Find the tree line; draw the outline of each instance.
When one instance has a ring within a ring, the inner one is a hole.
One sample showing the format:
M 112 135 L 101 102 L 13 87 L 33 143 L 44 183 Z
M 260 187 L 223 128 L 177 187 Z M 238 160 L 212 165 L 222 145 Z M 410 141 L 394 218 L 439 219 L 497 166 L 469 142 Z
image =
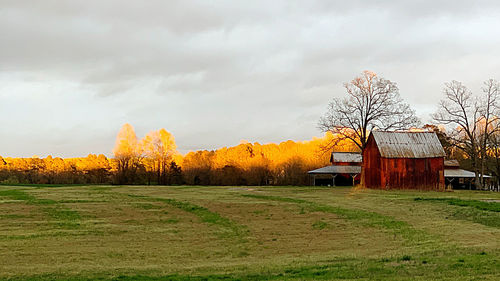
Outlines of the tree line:
M 125 124 L 120 130 L 117 136 L 112 159 L 102 155 L 90 155 L 80 158 L 54 158 L 50 156 L 43 158 L 36 157 L 26 158 L 0 158 L 0 183 L 9 184 L 140 184 L 168 185 L 177 184 L 202 185 L 308 185 L 310 180 L 307 175 L 307 171 L 327 165 L 329 161 L 329 152 L 323 149 L 338 136 L 328 132 L 321 138 L 315 138 L 309 141 L 296 142 L 291 140 L 279 143 L 262 144 L 243 141 L 238 145 L 231 147 L 225 147 L 215 150 L 203 150 L 190 152 L 185 155 L 179 154 L 173 135 L 164 129 L 151 132 L 140 139 L 136 136 L 134 129 L 130 124 Z M 337 146 L 338 150 L 350 151 L 357 148 L 347 140 Z
M 190 152 L 185 155 L 179 154 L 173 135 L 164 129 L 151 132 L 139 140 L 130 124 L 123 125 L 117 136 L 112 158 L 91 154 L 86 157 L 62 159 L 49 156 L 45 158 L 0 158 L 0 183 L 11 184 L 19 183 L 42 184 L 155 184 L 163 185 L 178 184 L 203 185 L 309 185 L 307 171 L 328 165 L 330 151 L 363 151 L 370 132 L 374 130 L 431 130 L 437 133 L 449 159 L 458 159 L 462 167 L 475 171 L 475 185 L 480 188 L 486 183 L 482 175 L 489 174 L 495 177 L 497 186 L 500 177 L 500 84 L 494 79 L 486 80 L 478 92 L 474 93 L 459 81 L 452 81 L 444 84 L 438 109 L 432 116 L 434 123 L 422 126 L 413 109 L 401 98 L 397 84 L 370 71 L 365 71 L 344 85 L 346 96 L 342 98 L 334 98 L 329 104 L 326 113 L 319 120 L 318 127 L 325 133 L 324 137 L 302 142 L 287 141 L 277 144 L 264 144 L 243 142 L 236 146 L 209 151 L 205 150 Z

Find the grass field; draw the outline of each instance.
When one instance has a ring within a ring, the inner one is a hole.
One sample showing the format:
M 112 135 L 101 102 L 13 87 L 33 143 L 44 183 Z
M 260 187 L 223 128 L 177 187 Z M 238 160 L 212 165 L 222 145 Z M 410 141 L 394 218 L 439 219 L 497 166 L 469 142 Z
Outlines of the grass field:
M 0 280 L 294 280 L 329 280 L 333 279 L 396 280 L 500 280 L 500 193 L 464 191 L 447 192 L 383 191 L 346 188 L 280 187 L 216 187 L 88 186 L 0 186 Z

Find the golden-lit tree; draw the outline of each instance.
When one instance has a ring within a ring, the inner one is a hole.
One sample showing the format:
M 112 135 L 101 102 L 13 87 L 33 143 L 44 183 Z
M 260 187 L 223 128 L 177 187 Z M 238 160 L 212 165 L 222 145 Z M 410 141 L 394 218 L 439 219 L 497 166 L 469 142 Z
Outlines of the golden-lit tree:
M 272 143 L 266 144 L 252 143 L 245 141 L 234 147 L 226 147 L 212 151 L 199 151 L 187 153 L 183 159 L 182 166 L 187 184 L 201 184 L 206 185 L 210 184 L 233 185 L 243 184 L 248 185 L 264 185 L 268 184 L 281 185 L 297 185 L 310 183 L 306 171 L 328 165 L 330 154 L 322 150 L 323 146 L 332 141 L 336 136 L 328 132 L 324 137 L 302 142 L 287 141 L 277 144 Z M 352 142 L 342 141 L 337 148 L 344 151 L 353 151 L 357 148 Z
M 113 153 L 118 165 L 117 178 L 119 184 L 130 183 L 134 181 L 135 179 L 137 169 L 139 168 L 143 153 L 142 149 L 138 142 L 134 129 L 130 124 L 127 123 L 122 126 L 116 138 L 116 142 L 113 151 Z
M 170 165 L 174 160 L 174 156 L 178 153 L 176 144 L 173 135 L 164 129 L 159 129 L 161 130 L 151 132 L 146 135 L 141 141 L 141 146 L 150 163 L 152 172 L 156 172 L 157 176 L 158 184 L 166 184 Z

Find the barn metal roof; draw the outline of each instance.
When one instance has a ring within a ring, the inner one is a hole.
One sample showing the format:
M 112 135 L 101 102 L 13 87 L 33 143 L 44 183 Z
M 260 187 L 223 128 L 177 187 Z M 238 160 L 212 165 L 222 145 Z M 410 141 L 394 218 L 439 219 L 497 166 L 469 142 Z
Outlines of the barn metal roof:
M 362 161 L 362 157 L 361 153 L 351 152 L 332 152 L 332 162 L 342 162 L 357 163 L 361 163 Z
M 327 166 L 317 169 L 308 172 L 308 174 L 360 174 L 361 172 L 361 166 L 345 166 L 329 165 L 331 166 Z
M 445 168 L 444 173 L 445 178 L 474 178 L 475 176 L 474 172 L 472 172 L 467 170 L 459 169 L 446 169 Z M 488 178 L 492 176 L 486 175 L 483 176 L 486 178 Z
M 445 152 L 437 136 L 434 132 L 397 132 L 373 131 L 372 134 L 379 149 L 381 156 L 385 158 L 422 158 L 445 157 Z

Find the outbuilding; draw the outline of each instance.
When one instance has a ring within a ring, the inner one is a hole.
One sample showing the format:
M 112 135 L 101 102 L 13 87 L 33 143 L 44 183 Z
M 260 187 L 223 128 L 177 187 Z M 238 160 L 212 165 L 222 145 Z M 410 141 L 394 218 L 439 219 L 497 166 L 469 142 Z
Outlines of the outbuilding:
M 357 152 L 332 152 L 330 159 L 331 165 L 310 171 L 308 173 L 311 177 L 312 181 L 312 185 L 347 186 L 358 184 L 360 180 L 362 157 L 361 153 Z
M 454 189 L 476 189 L 474 181 L 475 181 L 475 173 L 469 170 L 461 169 L 458 160 L 444 160 L 444 172 L 446 187 Z M 491 176 L 487 175 L 483 175 L 486 180 L 486 185 L 489 190 L 491 187 Z M 481 174 L 478 175 L 481 177 Z
M 444 190 L 445 186 L 444 169 L 444 162 L 445 152 L 437 136 L 434 132 L 399 132 L 373 131 L 368 138 L 363 154 L 362 177 L 362 182 L 366 188 L 391 189 L 413 189 Z

